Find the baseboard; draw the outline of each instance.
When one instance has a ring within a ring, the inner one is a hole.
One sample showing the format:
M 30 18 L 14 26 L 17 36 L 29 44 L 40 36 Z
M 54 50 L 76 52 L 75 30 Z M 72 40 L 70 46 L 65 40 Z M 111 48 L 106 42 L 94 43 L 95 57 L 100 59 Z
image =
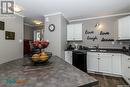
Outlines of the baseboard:
M 22 57 L 18 57 L 16 58 L 12 58 L 5 60 L 4 60 L 1 62 L 0 63 L 1 64 L 7 63 L 13 61 L 24 58 Z
M 88 73 L 91 73 L 96 74 L 109 76 L 116 77 L 122 77 L 122 75 L 113 74 L 109 73 L 104 73 L 100 72 L 90 71 L 88 69 Z

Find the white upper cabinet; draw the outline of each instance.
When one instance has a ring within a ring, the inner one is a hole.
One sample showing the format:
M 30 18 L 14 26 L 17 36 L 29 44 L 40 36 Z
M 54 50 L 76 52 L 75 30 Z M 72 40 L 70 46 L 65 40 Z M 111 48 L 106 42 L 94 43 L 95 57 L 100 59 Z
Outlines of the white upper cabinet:
M 82 24 L 81 23 L 79 24 L 71 24 L 67 25 L 67 41 L 81 41 L 82 39 Z
M 130 39 L 130 16 L 126 16 L 128 17 L 120 18 L 118 21 L 118 40 L 121 40 Z
M 73 33 L 74 31 L 74 40 L 82 40 L 82 24 L 75 24 L 74 27 L 75 27 Z
M 73 35 L 74 31 L 74 26 L 72 25 L 67 25 L 67 40 L 69 41 L 73 41 L 74 37 Z

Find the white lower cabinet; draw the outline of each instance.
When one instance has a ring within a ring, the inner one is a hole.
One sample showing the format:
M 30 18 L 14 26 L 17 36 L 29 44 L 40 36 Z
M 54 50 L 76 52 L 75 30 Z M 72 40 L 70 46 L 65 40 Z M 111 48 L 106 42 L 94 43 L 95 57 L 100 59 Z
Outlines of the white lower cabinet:
M 112 73 L 115 74 L 122 75 L 121 67 L 121 63 L 122 55 L 120 54 L 112 54 Z
M 130 56 L 124 55 L 122 55 L 122 74 L 124 79 L 130 84 Z
M 99 72 L 110 73 L 112 72 L 112 59 L 110 54 L 106 53 L 101 53 L 99 59 Z
M 87 67 L 89 71 L 101 72 L 106 73 L 114 74 L 121 75 L 121 55 L 119 54 L 113 53 L 115 54 L 111 53 L 104 53 L 92 52 L 88 52 L 87 55 Z
M 71 64 L 72 64 L 72 51 L 65 51 L 65 61 Z
M 87 55 L 87 68 L 89 71 L 93 71 L 98 72 L 98 54 L 93 52 L 93 53 L 88 52 Z
M 122 75 L 125 80 L 130 84 L 130 56 L 125 55 L 117 53 L 107 53 L 91 52 L 87 52 L 87 69 L 88 71 L 99 72 L 108 73 L 118 75 Z M 71 64 L 72 64 L 72 51 L 65 51 L 65 61 Z

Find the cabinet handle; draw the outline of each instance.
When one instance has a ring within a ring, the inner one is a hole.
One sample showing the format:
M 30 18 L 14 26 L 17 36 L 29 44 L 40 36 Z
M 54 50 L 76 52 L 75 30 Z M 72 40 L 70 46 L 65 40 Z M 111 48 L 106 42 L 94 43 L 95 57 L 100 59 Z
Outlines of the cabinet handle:
M 127 68 L 130 69 L 130 67 Z
M 130 78 L 127 79 L 130 80 Z
M 130 60 L 130 58 L 127 59 Z

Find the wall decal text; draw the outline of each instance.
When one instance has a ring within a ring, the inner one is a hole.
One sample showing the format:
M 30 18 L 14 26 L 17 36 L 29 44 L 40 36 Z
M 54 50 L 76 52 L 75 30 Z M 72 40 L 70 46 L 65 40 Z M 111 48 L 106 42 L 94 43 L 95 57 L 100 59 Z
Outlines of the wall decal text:
M 107 32 L 100 31 L 100 35 L 109 35 L 111 33 Z
M 94 37 L 87 36 L 87 40 L 91 40 L 94 41 L 98 39 L 95 35 Z
M 102 38 L 101 42 L 102 40 L 102 42 L 105 41 L 114 41 L 114 39 L 108 39 Z
M 90 31 L 86 30 L 85 33 L 86 34 L 94 34 L 94 31 Z

